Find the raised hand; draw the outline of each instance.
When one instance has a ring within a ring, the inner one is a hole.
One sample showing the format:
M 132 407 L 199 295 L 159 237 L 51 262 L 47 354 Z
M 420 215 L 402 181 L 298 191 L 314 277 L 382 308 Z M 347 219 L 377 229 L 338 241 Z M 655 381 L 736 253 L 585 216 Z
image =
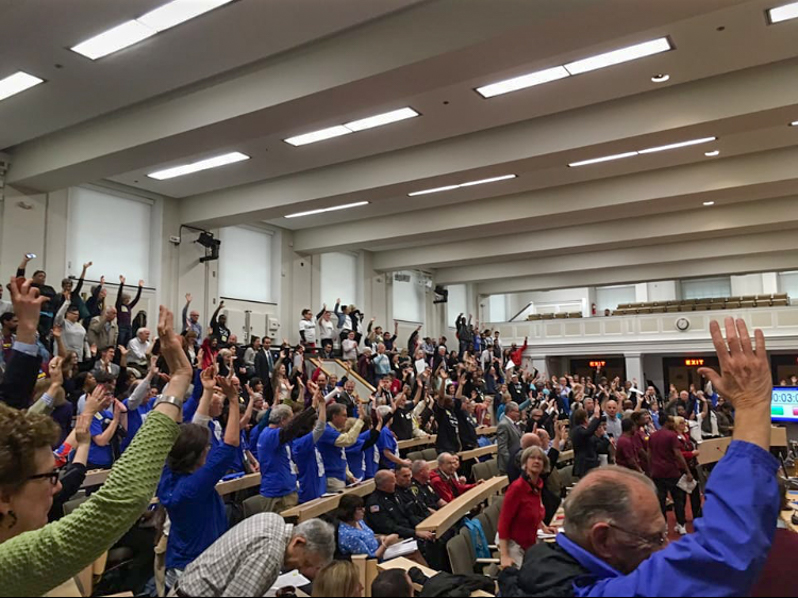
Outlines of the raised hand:
M 222 390 L 226 397 L 232 401 L 235 400 L 237 405 L 238 392 L 234 383 L 234 378 L 231 376 L 224 377 L 220 376 L 216 376 L 216 383 Z
M 51 384 L 63 385 L 63 373 L 62 368 L 63 358 L 59 357 L 55 357 L 50 361 L 49 366 L 49 375 Z
M 53 337 L 57 339 L 60 339 L 62 335 L 62 330 L 61 326 L 54 326 L 52 330 Z
M 119 278 L 120 283 L 124 285 L 126 281 L 126 278 L 122 275 L 120 275 Z
M 39 320 L 42 305 L 48 301 L 47 296 L 40 296 L 39 289 L 32 287 L 33 279 L 12 278 L 9 285 L 14 312 L 18 319 L 17 340 L 29 344 L 36 344 L 35 335 Z
M 93 265 L 93 262 L 89 261 L 89 262 L 83 264 L 82 268 L 84 269 L 82 270 L 86 270 Z
M 123 345 L 118 345 L 117 348 L 117 350 L 120 354 L 123 357 L 129 353 L 129 350 L 122 346 Z
M 104 402 L 107 390 L 103 384 L 98 384 L 89 396 L 87 396 L 83 414 L 89 414 L 91 418 L 97 413 L 102 410 L 102 406 Z
M 726 334 L 725 342 L 719 324 L 713 320 L 710 327 L 712 337 L 720 362 L 722 376 L 710 368 L 699 368 L 699 374 L 709 379 L 720 395 L 731 401 L 735 409 L 770 407 L 772 396 L 772 378 L 766 350 L 764 335 L 761 330 L 755 330 L 756 348 L 752 346 L 750 335 L 744 320 L 739 319 L 735 322 L 733 318 L 727 318 L 725 322 Z
M 216 381 L 217 371 L 216 365 L 215 364 L 201 371 L 200 378 L 203 390 L 213 391 L 216 385 Z
M 144 286 L 144 282 L 143 280 L 139 280 L 138 285 L 139 287 L 143 287 Z
M 90 414 L 85 412 L 78 417 L 75 426 L 75 436 L 78 444 L 84 446 L 89 444 L 91 440 L 90 430 L 90 426 L 94 413 Z
M 189 293 L 188 293 L 185 295 L 186 303 L 191 303 L 193 298 L 191 294 Z

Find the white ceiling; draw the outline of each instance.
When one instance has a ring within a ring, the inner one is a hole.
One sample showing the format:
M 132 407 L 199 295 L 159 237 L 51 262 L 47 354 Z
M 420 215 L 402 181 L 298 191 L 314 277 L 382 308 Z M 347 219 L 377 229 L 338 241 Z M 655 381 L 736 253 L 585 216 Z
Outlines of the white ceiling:
M 762 206 L 798 205 L 798 127 L 786 126 L 798 116 L 798 20 L 769 27 L 764 12 L 782 0 L 558 0 L 463 0 L 393 1 L 241 0 L 94 64 L 63 49 L 122 19 L 134 17 L 164 0 L 117 3 L 83 0 L 55 5 L 47 0 L 0 1 L 4 13 L 0 50 L 9 71 L 24 69 L 49 82 L 0 104 L 0 147 L 11 146 L 10 184 L 46 190 L 102 179 L 178 199 L 183 223 L 214 226 L 261 221 L 294 231 L 294 250 L 303 253 L 362 248 L 373 252 L 375 269 L 426 268 L 444 282 L 475 281 L 491 292 L 510 277 L 514 289 L 546 287 L 554 278 L 534 276 L 528 261 L 553 271 L 561 266 L 554 257 L 609 250 L 616 266 L 602 271 L 606 283 L 626 282 L 643 255 L 653 274 L 673 268 L 667 248 L 695 238 L 706 245 L 706 260 L 723 258 L 712 240 L 745 235 L 749 245 L 767 246 L 767 231 L 796 230 L 798 223 Z M 670 52 L 487 100 L 474 92 L 474 87 L 665 35 L 676 47 Z M 284 138 L 409 105 L 422 117 L 299 148 L 283 143 Z M 167 181 L 149 180 L 146 173 L 233 150 L 251 155 L 250 161 Z M 567 168 L 569 162 L 712 135 L 720 138 L 716 143 L 591 166 Z M 409 199 L 408 192 L 511 173 L 518 179 Z M 366 200 L 368 207 L 288 220 L 283 215 Z M 743 258 L 716 262 L 720 268 L 746 270 Z M 672 77 L 667 84 L 653 84 L 651 75 L 665 72 Z M 798 258 L 796 251 L 785 248 L 779 265 Z M 718 159 L 703 156 L 709 148 L 722 151 Z M 709 211 L 700 204 L 710 199 L 717 204 Z

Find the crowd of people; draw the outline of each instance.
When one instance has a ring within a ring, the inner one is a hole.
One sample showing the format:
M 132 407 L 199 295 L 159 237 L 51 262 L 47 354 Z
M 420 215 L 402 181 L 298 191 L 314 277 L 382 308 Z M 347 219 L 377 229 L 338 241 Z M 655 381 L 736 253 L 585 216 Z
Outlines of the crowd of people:
M 89 262 L 76 284 L 64 279 L 60 295 L 47 285 L 44 271 L 25 278 L 26 260 L 8 286 L 12 301 L 0 304 L 3 343 L 0 392 L 0 566 L 6 595 L 40 594 L 67 580 L 123 538 L 140 520 L 153 496 L 158 498 L 151 540 L 165 545 L 164 589 L 176 595 L 264 595 L 283 571 L 296 569 L 313 583 L 313 596 L 358 596 L 363 589 L 349 557 L 361 554 L 380 560 L 400 541 L 416 541 L 406 557 L 440 571 L 451 570 L 445 546 L 457 527 L 442 537 L 418 529 L 418 524 L 477 485 L 457 454 L 491 442 L 480 429 L 496 426 L 497 469 L 509 479 L 497 531 L 502 595 L 542 595 L 545 590 L 574 595 L 661 595 L 676 576 L 685 583 L 674 595 L 733 594 L 752 587 L 770 549 L 779 508 L 775 460 L 770 455 L 770 372 L 761 333 L 754 349 L 743 323 L 727 325 L 727 344 L 715 324 L 712 331 L 724 373 L 704 369 L 705 387 L 662 393 L 654 385 L 608 378 L 600 369 L 591 376 L 549 376 L 530 367 L 524 357 L 528 344 L 504 346 L 499 334 L 460 314 L 454 339 L 421 337 L 420 327 L 404 341 L 366 317 L 353 305 L 302 311 L 297 346 L 252 336 L 244 347 L 229 329 L 221 300 L 205 327 L 188 294 L 178 323 L 168 309 L 160 309 L 157 338 L 152 338 L 144 315 L 132 316 L 144 282 L 133 299 L 124 290 L 124 276 L 112 306 L 102 279 L 85 298 L 81 293 Z M 375 491 L 365 499 L 344 493 L 334 514 L 293 526 L 279 513 L 373 478 Z M 701 442 L 734 433 L 734 443 L 707 483 L 698 464 Z M 559 458 L 572 450 L 575 487 L 564 504 L 566 525 L 553 546 L 540 544 L 567 494 Z M 371 595 L 412 595 L 412 585 L 405 572 L 386 571 L 374 582 Z M 398 442 L 435 434 L 436 464 L 404 458 Z M 108 479 L 98 488 L 88 488 L 85 504 L 67 515 L 64 507 L 83 487 L 87 470 L 110 469 Z M 233 498 L 216 492 L 219 481 L 259 472 L 260 485 Z M 348 365 L 340 378 L 312 365 L 308 357 L 339 358 Z M 668 546 L 667 516 L 672 504 L 681 541 Z M 126 589 L 151 592 L 152 560 L 138 585 Z M 695 533 L 688 535 L 686 509 L 689 502 Z

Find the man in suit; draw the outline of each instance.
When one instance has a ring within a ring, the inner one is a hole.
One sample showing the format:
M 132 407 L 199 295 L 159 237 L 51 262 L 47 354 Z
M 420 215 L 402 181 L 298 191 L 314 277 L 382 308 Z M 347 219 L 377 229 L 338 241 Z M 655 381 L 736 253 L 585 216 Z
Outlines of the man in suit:
M 505 411 L 505 415 L 499 423 L 497 429 L 497 434 L 498 454 L 497 456 L 499 472 L 506 475 L 508 467 L 512 455 L 516 453 L 520 448 L 522 434 L 518 424 L 521 415 L 518 403 L 510 401 L 506 406 Z
M 271 350 L 272 339 L 265 335 L 262 340 L 262 345 L 256 354 L 254 363 L 255 371 L 255 376 L 261 379 L 264 384 L 264 398 L 269 404 L 273 404 L 272 376 L 277 360 Z

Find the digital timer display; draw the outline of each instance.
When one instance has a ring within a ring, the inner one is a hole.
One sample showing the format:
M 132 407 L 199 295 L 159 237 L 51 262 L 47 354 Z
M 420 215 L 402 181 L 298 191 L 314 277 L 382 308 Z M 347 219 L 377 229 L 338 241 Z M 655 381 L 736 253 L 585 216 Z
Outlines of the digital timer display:
M 772 420 L 778 422 L 789 422 L 798 423 L 798 387 L 774 387 L 772 395 L 772 399 L 771 410 Z

